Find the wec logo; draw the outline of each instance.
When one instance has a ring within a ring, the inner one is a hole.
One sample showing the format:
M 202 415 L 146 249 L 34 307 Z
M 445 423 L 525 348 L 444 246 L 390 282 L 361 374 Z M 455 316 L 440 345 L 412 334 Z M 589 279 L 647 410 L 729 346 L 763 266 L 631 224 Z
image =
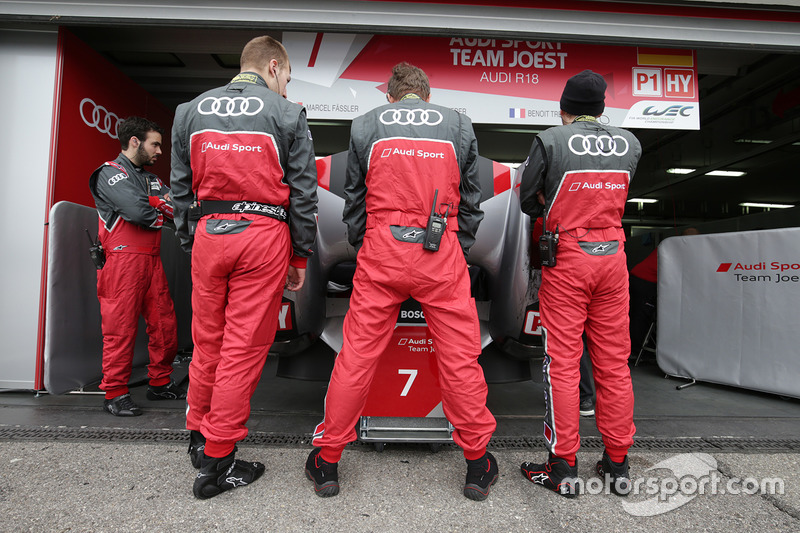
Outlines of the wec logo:
M 645 116 L 665 116 L 669 117 L 680 116 L 687 117 L 691 116 L 690 111 L 695 107 L 693 106 L 672 105 L 662 110 L 660 110 L 653 106 L 646 107 L 641 113 Z

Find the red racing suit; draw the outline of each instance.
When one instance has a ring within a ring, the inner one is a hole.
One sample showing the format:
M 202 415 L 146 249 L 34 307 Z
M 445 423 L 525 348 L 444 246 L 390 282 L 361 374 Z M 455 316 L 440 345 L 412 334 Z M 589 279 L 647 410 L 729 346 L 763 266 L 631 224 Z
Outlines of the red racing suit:
M 94 171 L 90 179 L 90 189 L 94 198 L 99 216 L 98 235 L 105 252 L 106 260 L 104 267 L 97 272 L 97 288 L 101 311 L 103 342 L 103 376 L 100 387 L 109 399 L 128 393 L 139 316 L 144 315 L 149 341 L 149 356 L 148 375 L 151 386 L 161 386 L 169 383 L 174 359 L 177 352 L 177 327 L 174 308 L 160 256 L 161 231 L 165 217 L 172 219 L 172 205 L 163 198 L 170 191 L 157 176 L 135 165 L 121 153 L 116 160 L 106 163 Z
M 481 195 L 477 172 L 477 144 L 470 119 L 445 107 L 433 105 L 411 95 L 396 103 L 383 106 L 353 120 L 346 177 L 344 218 L 350 243 L 359 249 L 350 305 L 343 324 L 343 347 L 337 357 L 326 396 L 324 421 L 316 427 L 313 444 L 321 447 L 323 460 L 337 462 L 346 444 L 356 438 L 354 427 L 364 408 L 380 356 L 387 347 L 402 303 L 410 297 L 420 302 L 432 335 L 437 357 L 444 414 L 455 427 L 453 437 L 468 459 L 480 459 L 497 424 L 486 406 L 487 385 L 477 359 L 481 351 L 478 318 L 474 300 L 470 296 L 470 282 L 465 258 L 484 213 L 478 207 Z M 425 251 L 421 245 L 437 189 L 436 212 L 450 212 L 438 252 Z
M 304 108 L 270 90 L 263 79 L 252 72 L 237 75 L 228 85 L 213 89 L 178 107 L 173 125 L 171 181 L 176 210 L 176 225 L 183 247 L 192 253 L 193 356 L 189 371 L 187 429 L 201 431 L 207 440 L 205 454 L 221 458 L 233 450 L 234 443 L 246 437 L 251 400 L 276 332 L 281 301 L 289 265 L 304 269 L 316 235 L 317 178 L 313 146 Z M 194 202 L 231 201 L 229 212 L 202 215 L 192 236 L 190 232 L 189 207 Z M 272 218 L 288 211 L 288 220 Z
M 544 266 L 539 294 L 545 353 L 544 368 L 546 412 L 544 424 L 544 434 L 551 452 L 572 462 L 579 447 L 579 396 L 580 362 L 583 347 L 582 336 L 585 332 L 596 385 L 596 422 L 612 461 L 621 461 L 634 440 L 633 397 L 628 361 L 630 346 L 628 322 L 628 277 L 621 220 L 631 180 L 641 154 L 640 142 L 628 131 L 588 120 L 549 129 L 539 135 L 533 144 L 522 174 L 520 194 L 523 211 L 532 217 L 541 216 L 543 206 L 537 202 L 536 192 L 543 189 L 546 200 L 544 208 L 546 230 L 558 235 L 556 266 Z

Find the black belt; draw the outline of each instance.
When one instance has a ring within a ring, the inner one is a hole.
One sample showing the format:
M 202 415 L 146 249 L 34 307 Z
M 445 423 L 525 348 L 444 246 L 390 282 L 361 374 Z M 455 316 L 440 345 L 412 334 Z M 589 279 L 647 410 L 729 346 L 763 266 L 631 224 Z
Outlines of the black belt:
M 229 201 L 203 200 L 198 202 L 200 210 L 199 216 L 214 214 L 242 214 L 246 213 L 270 217 L 284 222 L 288 222 L 288 214 L 283 206 L 249 201 Z

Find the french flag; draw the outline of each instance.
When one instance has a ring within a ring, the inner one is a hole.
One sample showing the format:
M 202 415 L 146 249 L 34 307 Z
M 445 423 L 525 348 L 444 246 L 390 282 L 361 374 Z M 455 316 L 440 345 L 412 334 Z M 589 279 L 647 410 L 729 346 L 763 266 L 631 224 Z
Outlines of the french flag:
M 523 108 L 510 108 L 509 111 L 509 117 L 512 118 L 525 118 L 525 109 Z

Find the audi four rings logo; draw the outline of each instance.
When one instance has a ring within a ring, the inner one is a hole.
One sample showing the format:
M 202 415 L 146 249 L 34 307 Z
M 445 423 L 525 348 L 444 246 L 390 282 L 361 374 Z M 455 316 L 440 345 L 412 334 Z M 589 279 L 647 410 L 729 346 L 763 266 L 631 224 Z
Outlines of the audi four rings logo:
M 101 133 L 107 134 L 113 139 L 118 139 L 117 135 L 119 123 L 123 121 L 115 114 L 110 112 L 104 107 L 97 104 L 90 98 L 84 98 L 79 105 L 79 111 L 82 119 L 87 126 L 95 128 Z M 90 104 L 91 112 L 90 118 L 87 118 L 85 111 L 86 103 Z
M 254 97 L 207 97 L 199 102 L 197 109 L 200 114 L 205 115 L 215 115 L 221 117 L 231 117 L 244 115 L 249 116 L 253 116 L 260 112 L 264 107 L 264 103 L 260 98 Z
M 625 138 L 619 135 L 587 135 L 575 134 L 570 137 L 568 144 L 570 151 L 576 155 L 581 155 L 600 156 L 607 157 L 612 155 L 621 156 L 626 154 L 629 149 L 629 143 Z M 617 140 L 624 142 L 624 149 L 620 150 L 620 146 Z M 577 150 L 575 140 L 581 141 L 577 145 Z
M 433 126 L 440 124 L 443 119 L 442 114 L 436 110 L 418 109 L 387 109 L 381 114 L 379 118 L 382 123 L 386 125 L 405 125 L 420 126 L 424 125 Z M 386 118 L 388 114 L 389 118 Z
M 108 184 L 111 186 L 115 185 L 117 183 L 122 180 L 127 178 L 127 175 L 122 173 L 118 173 L 113 176 L 108 180 Z

